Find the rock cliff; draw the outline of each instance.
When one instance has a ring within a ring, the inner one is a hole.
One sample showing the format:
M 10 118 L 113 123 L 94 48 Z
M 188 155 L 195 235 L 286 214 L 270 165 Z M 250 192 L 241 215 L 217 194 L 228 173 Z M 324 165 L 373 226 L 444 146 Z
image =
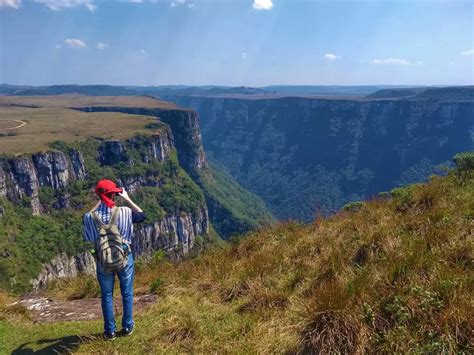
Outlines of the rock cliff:
M 75 277 L 81 274 L 95 274 L 95 260 L 91 253 L 87 252 L 83 252 L 74 256 L 70 256 L 63 254 L 58 255 L 49 262 L 44 265 L 41 274 L 31 281 L 34 290 L 38 290 L 45 287 L 50 282 L 59 278 L 66 278 Z
M 185 169 L 188 174 L 196 176 L 198 171 L 208 166 L 202 143 L 199 121 L 199 117 L 195 111 L 178 109 L 155 109 L 135 107 L 97 107 L 76 108 L 85 112 L 120 112 L 124 113 L 157 117 L 161 121 L 169 125 L 171 129 L 178 154 L 178 158 L 181 166 Z
M 50 187 L 54 189 L 58 189 L 66 187 L 71 179 L 84 180 L 87 175 L 84 165 L 82 154 L 75 149 L 71 149 L 68 155 L 59 151 L 51 151 L 33 154 L 32 156 L 10 157 L 4 157 L 0 159 L 0 196 L 4 196 L 13 202 L 17 202 L 24 197 L 30 198 L 31 207 L 34 215 L 39 215 L 42 211 L 42 207 L 39 200 L 39 191 L 41 187 Z

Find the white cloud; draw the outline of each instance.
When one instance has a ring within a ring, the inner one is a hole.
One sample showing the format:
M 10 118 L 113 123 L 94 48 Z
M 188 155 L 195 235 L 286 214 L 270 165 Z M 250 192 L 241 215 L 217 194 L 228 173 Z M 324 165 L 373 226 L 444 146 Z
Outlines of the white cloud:
M 466 56 L 474 56 L 474 49 L 469 49 L 471 50 L 467 50 L 460 52 L 461 55 Z
M 170 4 L 171 7 L 176 7 L 182 5 L 183 5 L 189 1 L 187 0 L 172 0 Z
M 9 7 L 17 9 L 21 6 L 22 1 L 20 0 L 0 0 L 0 7 Z
M 86 43 L 82 40 L 78 39 L 66 39 L 65 41 L 65 45 L 71 48 L 83 48 L 87 47 Z
M 104 50 L 110 47 L 109 46 L 107 43 L 98 42 L 96 45 L 96 49 L 100 50 Z
M 67 8 L 71 8 L 75 7 L 82 6 L 86 7 L 89 11 L 93 11 L 97 8 L 94 4 L 94 0 L 34 0 L 34 2 L 43 4 L 53 11 L 58 11 Z
M 257 10 L 271 10 L 273 6 L 273 4 L 272 0 L 254 0 L 253 4 L 253 8 Z
M 334 54 L 330 53 L 328 53 L 323 56 L 323 59 L 329 61 L 333 61 L 337 59 L 339 59 L 339 57 Z
M 411 63 L 405 59 L 397 58 L 386 58 L 384 59 L 374 59 L 369 62 L 372 64 L 381 64 L 400 65 L 408 65 Z

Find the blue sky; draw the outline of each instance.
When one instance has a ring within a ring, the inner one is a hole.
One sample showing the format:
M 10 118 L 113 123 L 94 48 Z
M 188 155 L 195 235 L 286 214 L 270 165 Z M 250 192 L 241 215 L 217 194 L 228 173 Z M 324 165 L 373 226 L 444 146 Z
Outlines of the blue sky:
M 277 84 L 353 85 L 376 84 L 390 84 L 465 85 L 474 83 L 474 1 L 423 1 L 409 0 L 385 1 L 253 0 L 0 0 L 0 83 L 41 85 L 58 84 L 164 85 L 172 84 L 204 85 L 209 84 L 259 86 Z

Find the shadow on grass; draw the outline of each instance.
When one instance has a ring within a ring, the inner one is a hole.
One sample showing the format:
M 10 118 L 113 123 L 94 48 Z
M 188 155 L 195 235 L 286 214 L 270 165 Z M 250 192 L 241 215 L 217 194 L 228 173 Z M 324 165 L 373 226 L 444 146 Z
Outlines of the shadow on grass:
M 39 354 L 43 355 L 50 354 L 70 354 L 79 349 L 80 345 L 87 343 L 91 341 L 96 340 L 101 338 L 102 334 L 97 334 L 84 336 L 72 335 L 59 338 L 49 339 L 42 339 L 35 342 L 31 342 L 25 343 L 21 345 L 10 354 L 14 355 L 18 355 Z M 34 350 L 29 347 L 33 344 L 35 344 L 35 349 L 44 346 L 38 350 Z

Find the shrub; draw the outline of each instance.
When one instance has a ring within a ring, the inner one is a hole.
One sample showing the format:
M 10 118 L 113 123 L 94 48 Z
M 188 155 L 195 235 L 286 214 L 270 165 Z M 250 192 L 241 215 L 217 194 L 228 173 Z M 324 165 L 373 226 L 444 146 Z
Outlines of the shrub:
M 164 261 L 166 256 L 166 253 L 164 251 L 160 249 L 155 252 L 153 256 L 154 263 L 158 265 Z
M 163 280 L 159 278 L 156 278 L 150 285 L 150 292 L 152 293 L 156 293 L 158 290 L 163 284 Z
M 148 124 L 144 127 L 147 129 L 153 130 L 158 129 L 162 127 L 162 124 L 161 124 L 157 122 L 153 122 Z
M 14 131 L 10 131 L 8 132 L 0 132 L 0 137 L 4 137 L 15 136 L 18 134 Z
M 344 206 L 343 205 L 343 210 L 346 211 L 351 212 L 355 212 L 361 209 L 364 205 L 365 204 L 361 201 L 352 201 L 354 202 L 350 202 Z
M 474 151 L 472 152 L 466 152 L 457 154 L 452 158 L 456 166 L 456 175 L 458 179 L 459 184 L 464 185 L 467 181 L 467 180 L 471 178 L 474 170 Z

